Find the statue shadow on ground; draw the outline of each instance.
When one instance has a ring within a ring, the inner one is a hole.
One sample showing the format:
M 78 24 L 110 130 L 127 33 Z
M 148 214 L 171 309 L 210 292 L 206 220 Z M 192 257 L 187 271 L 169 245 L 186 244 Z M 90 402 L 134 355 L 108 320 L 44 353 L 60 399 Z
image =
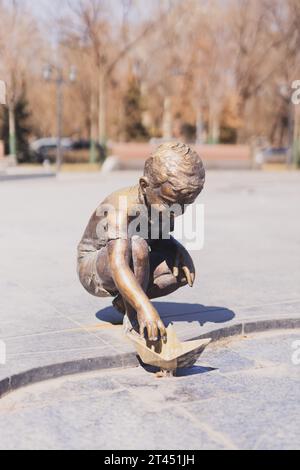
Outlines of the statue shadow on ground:
M 200 326 L 204 326 L 207 323 L 211 323 L 220 324 L 228 322 L 235 318 L 235 312 L 224 307 L 206 306 L 199 304 L 180 303 L 170 302 L 153 302 L 153 304 L 159 313 L 165 324 L 167 327 L 170 323 L 185 322 L 189 323 L 198 322 Z M 123 324 L 123 316 L 112 307 L 107 307 L 96 314 L 97 319 L 101 321 L 113 324 Z

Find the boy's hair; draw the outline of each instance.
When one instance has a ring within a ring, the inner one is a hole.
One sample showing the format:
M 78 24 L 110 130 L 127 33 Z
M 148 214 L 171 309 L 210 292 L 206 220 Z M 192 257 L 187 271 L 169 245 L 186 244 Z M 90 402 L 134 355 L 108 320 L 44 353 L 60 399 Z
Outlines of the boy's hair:
M 199 155 L 187 145 L 182 143 L 172 143 L 163 143 L 158 148 L 146 162 L 145 166 L 144 175 L 153 187 L 158 187 L 167 182 L 171 184 L 176 192 L 180 193 L 183 199 L 188 199 L 196 194 L 200 194 L 204 186 L 205 180 L 205 171 L 203 163 Z

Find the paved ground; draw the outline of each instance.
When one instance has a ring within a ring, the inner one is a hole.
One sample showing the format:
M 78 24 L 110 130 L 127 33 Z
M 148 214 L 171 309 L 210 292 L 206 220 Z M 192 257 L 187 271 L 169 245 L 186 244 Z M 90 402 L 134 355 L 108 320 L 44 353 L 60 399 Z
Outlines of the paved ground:
M 25 180 L 38 179 L 47 178 L 51 178 L 55 177 L 55 172 L 50 169 L 52 168 L 46 169 L 48 168 L 34 167 L 10 167 L 6 168 L 6 167 L 2 168 L 1 163 L 4 162 L 0 160 L 0 182 L 14 181 Z
M 80 287 L 76 273 L 76 247 L 91 213 L 99 202 L 112 190 L 136 183 L 139 174 L 127 172 L 106 177 L 99 174 L 63 176 L 59 180 L 51 179 L 0 183 L 1 224 L 0 229 L 0 339 L 5 341 L 7 348 L 7 365 L 0 365 L 0 381 L 17 373 L 41 366 L 87 358 L 107 358 L 102 361 L 108 367 L 127 363 L 117 355 L 134 352 L 132 348 L 123 338 L 121 326 L 112 324 L 120 321 L 119 315 L 111 309 L 109 299 L 101 300 L 90 296 Z M 300 249 L 300 220 L 298 216 L 300 203 L 300 173 L 208 172 L 206 189 L 201 199 L 206 204 L 205 247 L 203 251 L 193 253 L 198 270 L 198 277 L 194 289 L 187 288 L 156 304 L 166 323 L 173 321 L 180 338 L 192 338 L 219 328 L 251 320 L 300 318 Z
M 299 409 L 300 367 L 292 364 L 293 341 L 300 340 L 300 330 L 292 332 L 282 332 L 275 334 L 263 334 L 229 342 L 210 348 L 203 357 L 201 364 L 186 372 L 185 376 L 168 379 L 158 379 L 152 374 L 141 368 L 106 372 L 91 373 L 60 379 L 29 387 L 0 400 L 0 449 L 11 449 L 186 449 L 300 449 L 300 414 Z

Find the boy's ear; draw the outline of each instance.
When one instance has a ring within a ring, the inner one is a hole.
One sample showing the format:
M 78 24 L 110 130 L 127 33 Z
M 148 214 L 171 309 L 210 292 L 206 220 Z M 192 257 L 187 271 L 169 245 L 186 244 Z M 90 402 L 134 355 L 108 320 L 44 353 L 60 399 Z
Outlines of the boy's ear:
M 140 180 L 139 185 L 140 183 L 140 187 L 143 193 L 144 194 L 146 190 L 149 186 L 149 181 L 147 177 L 142 177 Z

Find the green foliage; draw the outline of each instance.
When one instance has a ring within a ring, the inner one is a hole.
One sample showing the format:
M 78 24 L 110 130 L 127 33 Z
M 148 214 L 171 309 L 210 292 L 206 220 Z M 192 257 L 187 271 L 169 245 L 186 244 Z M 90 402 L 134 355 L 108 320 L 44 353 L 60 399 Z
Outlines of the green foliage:
M 196 126 L 193 125 L 189 123 L 183 123 L 181 127 L 181 135 L 184 142 L 190 143 L 194 143 L 196 139 L 196 135 L 197 131 Z
M 296 167 L 300 169 L 300 141 L 298 140 L 297 139 L 294 143 L 293 150 L 293 157 Z
M 124 129 L 124 136 L 126 141 L 147 141 L 149 138 L 149 134 L 142 122 L 142 114 L 144 109 L 143 107 L 142 98 L 139 81 L 132 77 L 129 81 L 128 88 L 123 100 L 125 120 Z
M 226 127 L 222 126 L 220 132 L 220 143 L 225 144 L 236 144 L 237 142 L 237 130 L 233 128 L 229 127 Z
M 29 146 L 28 139 L 31 132 L 31 127 L 30 123 L 31 113 L 28 106 L 28 102 L 24 91 L 19 99 L 16 104 L 14 110 L 16 126 L 17 157 L 19 162 L 28 161 L 30 158 Z M 8 154 L 9 152 L 9 116 L 7 108 L 3 108 L 1 112 L 0 119 L 0 140 L 3 140 L 5 144 L 5 153 Z

